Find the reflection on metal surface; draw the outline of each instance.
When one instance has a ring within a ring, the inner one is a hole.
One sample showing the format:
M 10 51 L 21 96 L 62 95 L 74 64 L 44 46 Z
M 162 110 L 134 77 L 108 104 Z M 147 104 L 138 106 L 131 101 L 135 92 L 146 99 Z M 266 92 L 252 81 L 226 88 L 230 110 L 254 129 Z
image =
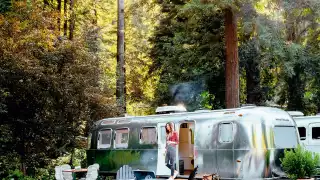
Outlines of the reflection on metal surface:
M 286 112 L 282 110 L 274 108 L 258 107 L 244 108 L 204 112 L 185 113 L 161 115 L 137 117 L 132 117 L 130 124 L 119 124 L 109 125 L 108 128 L 116 129 L 123 127 L 130 127 L 130 132 L 128 148 L 121 151 L 132 151 L 137 152 L 139 156 L 139 160 L 130 156 L 133 160 L 130 165 L 136 169 L 157 171 L 160 166 L 158 162 L 160 162 L 158 154 L 160 144 L 148 145 L 141 145 L 139 140 L 141 128 L 147 126 L 154 126 L 171 121 L 178 126 L 180 122 L 187 120 L 192 120 L 195 122 L 194 141 L 194 164 L 199 167 L 198 174 L 219 174 L 219 178 L 246 179 L 250 179 L 271 178 L 276 175 L 283 175 L 279 158 L 283 157 L 284 148 L 295 148 L 299 142 L 295 124 L 291 116 Z M 98 143 L 94 141 L 95 135 L 100 130 L 107 127 L 107 125 L 97 127 L 92 132 L 93 136 L 92 147 L 96 147 Z M 106 170 L 122 164 L 108 164 L 100 166 Z M 109 149 L 105 149 L 105 152 L 112 152 L 115 158 L 117 157 L 112 145 Z M 163 138 L 160 132 L 158 138 L 158 144 Z M 102 150 L 96 152 L 102 158 Z M 283 139 L 285 135 L 287 139 Z M 106 163 L 102 160 L 99 161 Z

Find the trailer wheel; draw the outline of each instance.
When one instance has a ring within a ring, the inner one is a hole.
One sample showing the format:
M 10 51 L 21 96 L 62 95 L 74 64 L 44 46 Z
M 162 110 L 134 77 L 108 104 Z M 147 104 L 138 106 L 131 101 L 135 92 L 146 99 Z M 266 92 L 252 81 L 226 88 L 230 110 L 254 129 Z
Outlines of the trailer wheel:
M 139 171 L 135 171 L 134 174 L 135 180 L 140 180 L 151 179 L 155 179 L 155 175 L 154 172 L 142 171 L 143 172 Z
M 154 179 L 151 175 L 147 174 L 149 175 L 146 175 L 144 179 Z

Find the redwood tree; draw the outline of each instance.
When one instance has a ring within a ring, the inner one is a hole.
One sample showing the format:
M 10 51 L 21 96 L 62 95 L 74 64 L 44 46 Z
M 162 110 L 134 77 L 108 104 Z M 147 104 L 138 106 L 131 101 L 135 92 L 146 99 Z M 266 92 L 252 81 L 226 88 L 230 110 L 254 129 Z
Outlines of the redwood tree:
M 73 40 L 75 24 L 75 19 L 74 4 L 74 0 L 70 0 L 70 13 L 69 28 L 69 39 L 72 40 Z
M 117 103 L 122 115 L 126 114 L 126 91 L 125 62 L 125 56 L 124 58 L 125 50 L 125 34 L 124 29 L 125 31 L 124 12 L 124 0 L 118 0 L 118 22 L 117 43 L 117 74 L 116 93 Z
M 67 21 L 68 21 L 67 16 L 67 3 L 68 5 L 67 0 L 64 0 L 64 27 L 63 25 L 64 29 L 64 35 L 66 38 L 67 34 L 67 28 L 68 30 Z
M 223 11 L 225 11 L 225 37 L 226 51 L 225 72 L 226 82 L 225 80 L 226 90 L 226 107 L 229 108 L 234 108 L 239 107 L 239 66 L 238 49 L 237 28 L 237 22 L 236 17 L 234 13 L 231 8 L 227 8 Z
M 61 4 L 62 6 L 61 2 L 62 4 L 61 0 L 57 0 L 58 6 L 57 4 L 57 9 L 59 13 L 57 22 L 58 26 L 58 30 L 60 33 L 61 27 L 60 28 L 61 21 Z
M 226 108 L 234 108 L 239 107 L 240 103 L 239 73 L 239 65 L 238 50 L 237 27 L 237 21 L 234 9 L 242 5 L 238 1 L 232 2 L 224 0 L 201 0 L 202 3 L 213 3 L 220 7 L 224 11 L 225 17 L 225 42 L 226 50 L 225 73 L 225 86 L 226 94 L 225 92 L 226 100 Z

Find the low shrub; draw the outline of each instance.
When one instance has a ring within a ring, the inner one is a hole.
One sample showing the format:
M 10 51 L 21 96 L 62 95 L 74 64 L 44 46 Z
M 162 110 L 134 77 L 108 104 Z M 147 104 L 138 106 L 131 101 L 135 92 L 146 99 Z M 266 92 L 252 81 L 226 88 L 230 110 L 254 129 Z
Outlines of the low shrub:
M 288 178 L 295 180 L 301 178 L 310 177 L 314 176 L 317 172 L 317 167 L 319 164 L 319 155 L 306 150 L 303 147 L 299 146 L 295 149 L 291 150 L 285 150 L 284 155 L 285 156 L 281 159 L 282 166 L 285 173 L 287 174 Z
M 13 179 L 16 180 L 35 180 L 34 178 L 27 176 L 24 175 L 23 172 L 22 172 L 19 170 L 15 170 L 13 171 L 9 171 L 9 176 L 6 178 L 4 179 L 9 180 Z

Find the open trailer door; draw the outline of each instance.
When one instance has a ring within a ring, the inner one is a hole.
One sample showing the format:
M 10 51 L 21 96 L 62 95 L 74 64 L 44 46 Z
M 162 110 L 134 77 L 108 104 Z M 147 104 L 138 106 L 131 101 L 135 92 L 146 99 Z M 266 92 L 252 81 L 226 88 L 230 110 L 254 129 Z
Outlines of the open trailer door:
M 159 175 L 165 175 L 170 176 L 170 169 L 165 165 L 165 161 L 166 143 L 166 137 L 165 124 L 167 123 L 158 123 L 157 127 L 158 139 L 158 151 L 157 166 L 157 170 L 156 174 Z

